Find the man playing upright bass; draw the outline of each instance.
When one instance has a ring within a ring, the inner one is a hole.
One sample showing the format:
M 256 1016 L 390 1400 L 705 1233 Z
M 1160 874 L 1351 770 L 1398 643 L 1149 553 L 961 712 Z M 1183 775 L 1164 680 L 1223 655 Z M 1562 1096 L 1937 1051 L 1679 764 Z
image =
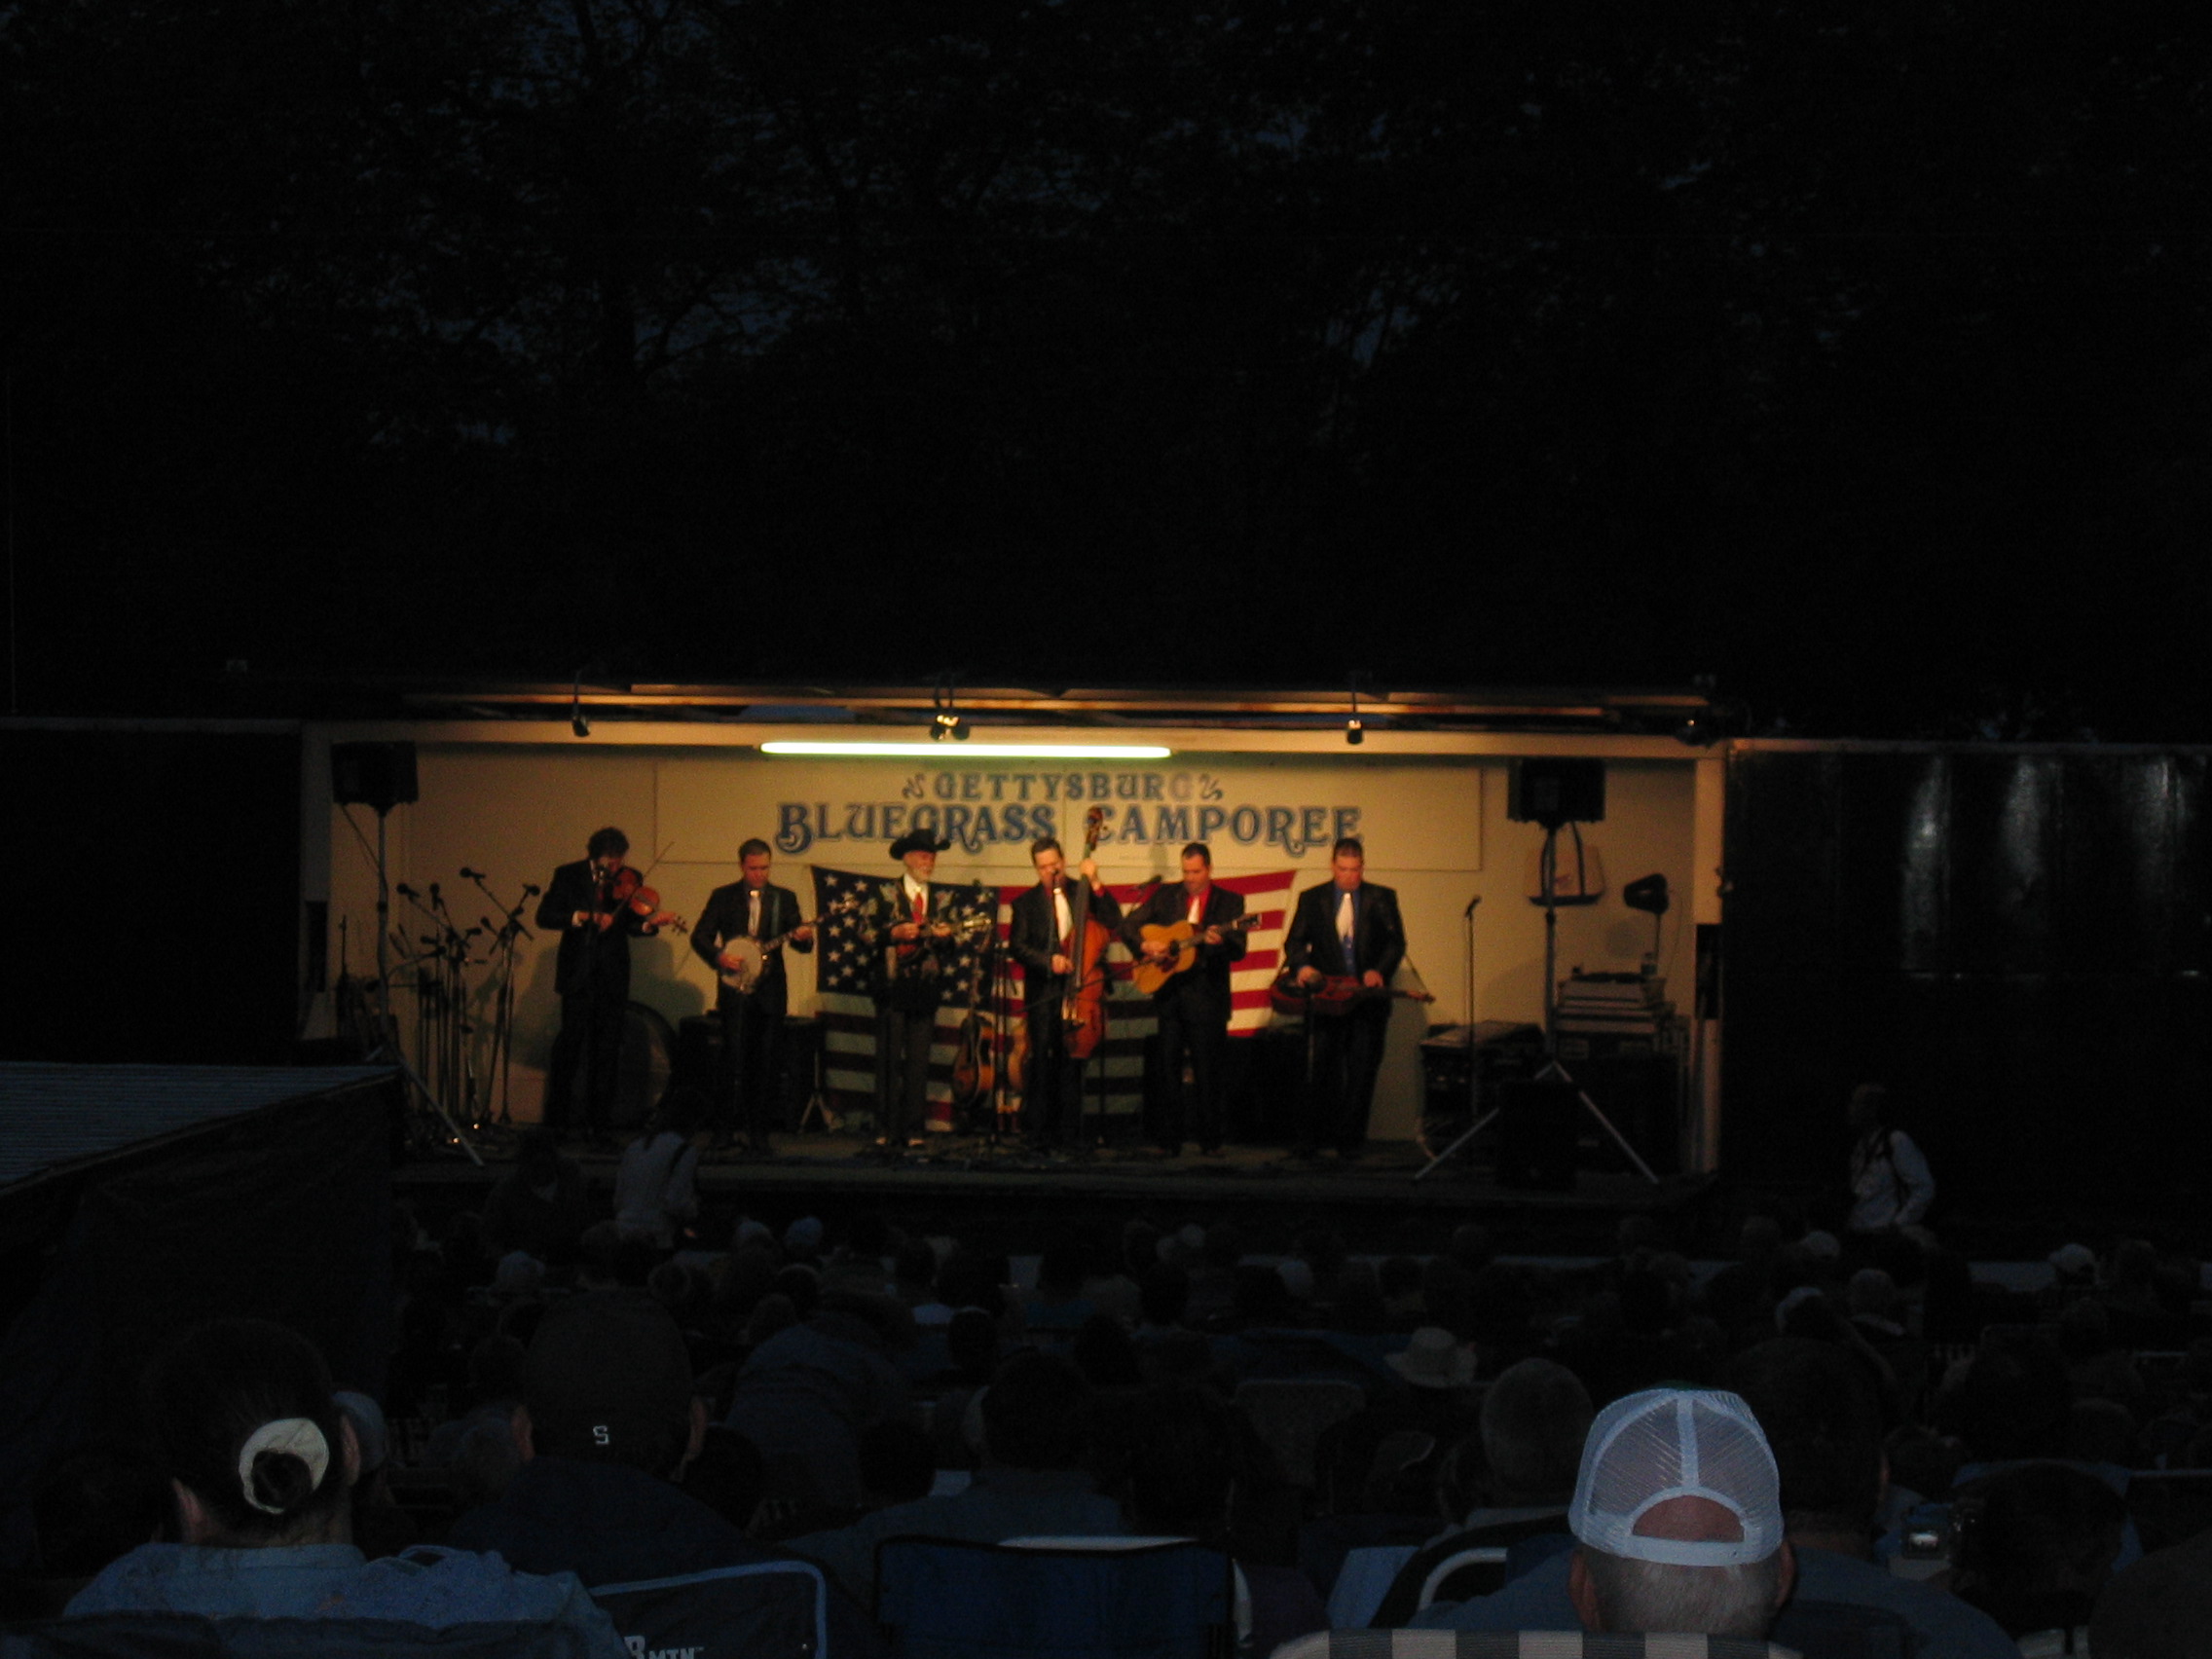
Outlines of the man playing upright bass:
M 1028 1145 L 1032 1151 L 1063 1150 L 1080 1141 L 1081 1079 L 1078 1063 L 1070 1056 L 1063 1010 L 1078 964 L 1073 958 L 1077 917 L 1088 916 L 1088 925 L 1112 932 L 1122 921 L 1119 903 L 1098 882 L 1095 862 L 1088 857 L 1080 864 L 1080 882 L 1066 881 L 1064 854 L 1057 840 L 1047 835 L 1032 842 L 1030 850 L 1039 884 L 1016 898 L 1012 908 L 1010 950 L 1024 969 L 1024 1002 L 1028 1046 L 1027 1071 L 1022 1081 Z
M 765 1155 L 773 1151 L 768 1133 L 774 1118 L 774 1096 L 789 992 L 782 945 L 803 953 L 813 948 L 814 929 L 801 923 L 798 899 L 791 890 L 769 882 L 773 855 L 767 842 L 753 837 L 738 850 L 743 880 L 715 889 L 691 936 L 692 948 L 719 977 L 717 1006 L 723 1031 L 723 1052 L 711 1124 L 716 1147 L 733 1144 L 733 1127 L 751 1153 Z
M 1218 1157 L 1223 1153 L 1228 1026 L 1232 1010 L 1231 967 L 1247 952 L 1246 932 L 1234 925 L 1244 915 L 1243 896 L 1213 884 L 1210 848 L 1195 841 L 1182 849 L 1180 885 L 1159 887 L 1123 922 L 1123 940 L 1144 962 L 1163 967 L 1179 958 L 1174 945 L 1145 939 L 1143 930 L 1188 923 L 1195 935 L 1195 964 L 1169 977 L 1153 994 L 1159 1024 L 1157 1058 L 1161 1072 L 1150 1080 L 1148 1094 L 1158 1115 L 1154 1127 L 1156 1142 L 1171 1156 L 1179 1156 L 1186 1135 L 1196 1136 L 1201 1156 Z M 1181 1083 L 1186 1051 L 1192 1072 L 1191 1097 L 1186 1101 Z
M 1331 881 L 1302 891 L 1284 943 L 1285 968 L 1307 996 L 1313 1070 L 1302 1094 L 1293 1158 L 1310 1159 L 1325 1143 L 1347 1161 L 1357 1159 L 1364 1145 L 1373 1095 L 1391 1011 L 1389 985 L 1405 955 L 1405 934 L 1393 889 L 1364 882 L 1364 851 L 1361 841 L 1346 837 L 1334 844 Z M 1324 1003 L 1323 992 L 1337 993 Z

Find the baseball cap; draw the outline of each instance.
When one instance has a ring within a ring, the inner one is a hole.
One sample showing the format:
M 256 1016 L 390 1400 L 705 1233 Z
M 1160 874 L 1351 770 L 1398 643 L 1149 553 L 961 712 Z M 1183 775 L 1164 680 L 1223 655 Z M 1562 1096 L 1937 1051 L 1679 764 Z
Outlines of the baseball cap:
M 524 1375 L 524 1396 L 538 1450 L 556 1456 L 617 1461 L 660 1473 L 681 1455 L 689 1419 L 693 1378 L 688 1352 L 673 1316 L 658 1303 L 630 1291 L 605 1291 L 576 1296 L 553 1308 L 543 1318 L 529 1348 Z
M 1765 1560 L 1785 1539 L 1776 1462 L 1749 1406 L 1737 1395 L 1726 1391 L 1661 1388 L 1631 1394 L 1601 1411 L 1588 1433 L 1568 1517 L 1569 1530 L 1585 1545 L 1616 1557 L 1677 1566 L 1734 1566 Z M 1716 1505 L 1735 1519 L 1736 1538 L 1688 1539 L 1651 1535 L 1639 1530 L 1657 1505 L 1685 1496 Z

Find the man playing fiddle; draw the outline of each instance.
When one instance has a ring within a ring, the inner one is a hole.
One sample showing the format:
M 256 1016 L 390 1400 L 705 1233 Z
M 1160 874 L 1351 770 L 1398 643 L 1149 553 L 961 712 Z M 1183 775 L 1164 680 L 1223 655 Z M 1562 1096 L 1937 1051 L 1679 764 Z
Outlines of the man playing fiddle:
M 1065 1148 L 1080 1139 L 1081 1070 L 1068 1051 L 1064 1001 L 1077 986 L 1072 985 L 1075 917 L 1087 911 L 1090 925 L 1112 932 L 1121 922 L 1120 904 L 1098 884 L 1095 861 L 1086 857 L 1079 867 L 1080 885 L 1066 880 L 1064 854 L 1057 840 L 1048 836 L 1033 841 L 1030 850 L 1039 884 L 1016 898 L 1012 907 L 1010 949 L 1024 970 L 1024 1006 L 1029 1053 L 1022 1090 L 1028 1144 L 1033 1152 Z
M 629 939 L 651 935 L 678 918 L 665 911 L 643 910 L 628 901 L 623 875 L 629 844 L 621 830 L 610 827 L 594 831 L 587 842 L 587 860 L 561 866 L 555 871 L 537 909 L 536 927 L 561 934 L 554 985 L 562 1003 L 561 1022 L 550 1063 L 542 1120 L 555 1129 L 568 1129 L 579 1066 L 584 1080 L 582 1131 L 595 1139 L 608 1133 L 616 1086 L 630 982 Z
M 740 966 L 730 948 L 740 940 L 752 940 L 760 947 L 758 979 L 743 993 L 725 981 L 719 985 L 717 1006 L 723 1032 L 721 1065 L 711 1126 L 717 1147 L 731 1146 L 733 1122 L 749 1152 L 764 1156 L 772 1151 L 769 1132 L 788 999 L 788 981 L 782 944 L 803 953 L 813 950 L 814 927 L 801 924 L 797 895 L 769 881 L 773 856 L 767 841 L 753 837 L 738 849 L 743 880 L 715 889 L 691 935 L 692 949 L 719 975 Z
M 1405 956 L 1405 934 L 1393 889 L 1364 882 L 1364 852 L 1362 842 L 1348 836 L 1334 844 L 1331 881 L 1302 891 L 1284 943 L 1285 965 L 1300 989 L 1311 994 L 1331 978 L 1352 981 L 1350 1001 L 1341 1014 L 1316 1015 L 1309 1005 L 1313 1071 L 1302 1094 L 1293 1158 L 1311 1159 L 1323 1145 L 1333 1146 L 1346 1161 L 1355 1160 L 1362 1150 L 1391 1010 L 1388 985 Z
M 1248 949 L 1245 932 L 1227 926 L 1245 913 L 1243 896 L 1213 884 L 1210 848 L 1195 841 L 1182 849 L 1180 885 L 1159 887 L 1123 922 L 1122 934 L 1128 947 L 1158 964 L 1175 954 L 1169 946 L 1142 939 L 1145 926 L 1169 927 L 1187 920 L 1195 931 L 1198 945 L 1196 965 L 1166 980 L 1153 996 L 1159 1027 L 1156 1054 L 1161 1071 L 1149 1081 L 1148 1095 L 1156 1111 L 1155 1139 L 1170 1156 L 1179 1156 L 1187 1133 L 1196 1134 L 1201 1156 L 1221 1156 L 1224 1136 L 1228 1023 L 1232 1013 L 1231 968 Z M 1186 1103 L 1181 1084 L 1184 1053 L 1188 1052 L 1192 1077 L 1191 1099 Z

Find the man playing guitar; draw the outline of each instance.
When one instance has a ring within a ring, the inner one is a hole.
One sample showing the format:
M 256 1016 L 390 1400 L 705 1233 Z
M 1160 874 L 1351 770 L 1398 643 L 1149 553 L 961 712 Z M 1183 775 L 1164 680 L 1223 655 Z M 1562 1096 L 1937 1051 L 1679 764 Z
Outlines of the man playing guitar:
M 773 855 L 767 842 L 753 837 L 738 849 L 743 880 L 715 889 L 691 936 L 692 950 L 720 975 L 729 975 L 744 959 L 730 949 L 740 939 L 756 941 L 760 973 L 750 988 L 743 991 L 724 981 L 719 985 L 717 1006 L 723 1032 L 721 1063 L 710 1126 L 716 1147 L 727 1148 L 741 1134 L 748 1152 L 765 1157 L 773 1151 L 770 1134 L 789 987 L 781 945 L 805 953 L 813 948 L 814 927 L 801 923 L 798 899 L 791 890 L 769 882 Z
M 1077 964 L 1071 958 L 1077 916 L 1088 913 L 1088 926 L 1112 930 L 1122 921 L 1119 903 L 1098 882 L 1095 861 L 1086 856 L 1080 866 L 1081 883 L 1066 881 L 1064 854 L 1057 840 L 1048 836 L 1033 841 L 1030 850 L 1039 884 L 1016 898 L 1012 907 L 1010 950 L 1024 969 L 1023 991 L 1029 1061 L 1023 1084 L 1023 1109 L 1031 1151 L 1062 1150 L 1079 1139 L 1081 1104 L 1080 1069 L 1069 1053 L 1063 1009 Z
M 929 1054 L 944 983 L 935 946 L 954 936 L 947 914 L 957 890 L 932 881 L 938 854 L 951 844 L 929 831 L 914 830 L 892 843 L 888 852 L 905 866 L 902 878 L 884 885 L 875 907 L 876 938 L 884 949 L 878 997 L 878 1143 L 892 1159 L 918 1142 L 926 1123 Z
M 1312 1159 L 1323 1145 L 1333 1146 L 1345 1161 L 1356 1160 L 1362 1150 L 1391 1009 L 1388 985 L 1405 956 L 1405 936 L 1394 890 L 1363 882 L 1364 853 L 1361 841 L 1346 837 L 1334 844 L 1331 881 L 1302 891 L 1284 943 L 1285 970 L 1309 996 L 1331 978 L 1356 981 L 1342 1014 L 1318 1018 L 1309 1010 L 1313 1072 L 1301 1095 L 1293 1159 Z
M 1174 946 L 1157 939 L 1147 941 L 1143 930 L 1187 923 L 1197 932 L 1196 965 L 1173 975 L 1153 994 L 1159 1028 L 1157 1058 L 1160 1071 L 1148 1081 L 1156 1142 L 1171 1156 L 1180 1156 L 1186 1132 L 1198 1139 L 1200 1156 L 1223 1155 L 1227 1032 L 1232 1008 L 1231 967 L 1247 952 L 1246 932 L 1231 925 L 1245 912 L 1242 895 L 1213 885 L 1210 848 L 1195 841 L 1182 849 L 1182 883 L 1156 889 L 1122 924 L 1123 940 L 1146 961 L 1161 965 L 1175 958 Z M 1191 1099 L 1185 1100 L 1181 1083 L 1184 1053 L 1188 1052 L 1192 1075 Z

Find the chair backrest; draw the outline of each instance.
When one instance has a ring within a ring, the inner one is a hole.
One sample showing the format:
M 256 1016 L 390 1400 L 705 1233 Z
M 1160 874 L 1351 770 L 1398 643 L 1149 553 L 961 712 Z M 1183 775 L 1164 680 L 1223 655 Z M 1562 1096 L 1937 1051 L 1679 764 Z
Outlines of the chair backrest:
M 1232 1565 L 1226 1554 L 1195 1543 L 1178 1542 L 1123 1550 L 1038 1548 L 912 1536 L 887 1539 L 877 1545 L 875 1615 L 899 1659 L 1222 1659 L 1235 1648 L 1235 1591 Z
M 593 1659 L 589 1636 L 579 1625 L 514 1621 L 489 1621 L 433 1628 L 401 1620 L 210 1617 L 174 1613 L 112 1612 L 63 1618 L 0 1634 L 0 1655 L 7 1659 Z
M 821 1568 L 801 1561 L 776 1561 L 729 1567 L 658 1579 L 601 1586 L 591 1591 L 636 1657 L 684 1654 L 690 1659 L 828 1659 L 828 1588 Z
M 1896 1611 L 1852 1604 L 1813 1601 L 1797 1597 L 1777 1617 L 1770 1632 L 1772 1639 L 1799 1652 L 1806 1659 L 1914 1659 L 1922 1644 L 1919 1630 Z
M 1527 1538 L 1565 1531 L 1565 1515 L 1560 1511 L 1457 1531 L 1426 1544 L 1405 1563 L 1376 1607 L 1372 1623 L 1382 1627 L 1399 1626 L 1437 1602 L 1456 1603 L 1494 1593 L 1503 1586 L 1511 1573 L 1511 1546 Z
M 1295 1486 L 1309 1491 L 1317 1484 L 1314 1450 L 1324 1430 L 1358 1414 L 1366 1404 L 1366 1394 L 1357 1383 L 1342 1379 L 1249 1380 L 1239 1384 L 1234 1398 L 1261 1439 L 1276 1453 L 1285 1477 Z
M 1684 1635 L 1597 1635 L 1577 1631 L 1509 1632 L 1381 1629 L 1314 1633 L 1279 1646 L 1272 1659 L 1798 1659 L 1789 1649 L 1763 1641 Z

